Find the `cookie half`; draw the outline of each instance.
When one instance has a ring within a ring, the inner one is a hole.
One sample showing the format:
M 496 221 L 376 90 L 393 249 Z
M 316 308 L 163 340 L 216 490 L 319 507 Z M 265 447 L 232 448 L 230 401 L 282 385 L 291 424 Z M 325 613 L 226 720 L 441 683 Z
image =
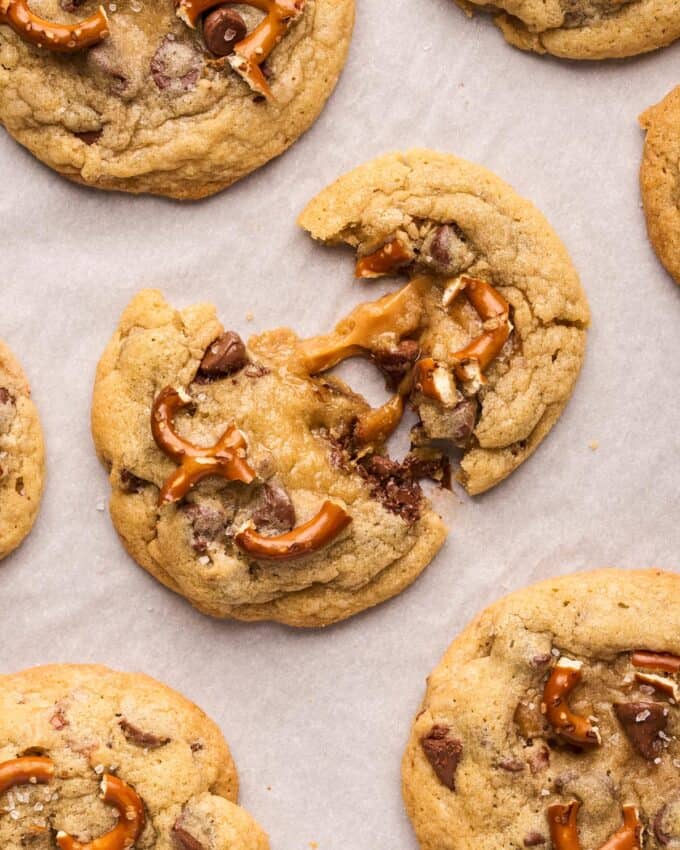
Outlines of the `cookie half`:
M 74 181 L 100 188 L 194 200 L 219 191 L 281 153 L 313 123 L 334 88 L 346 57 L 354 18 L 354 0 L 261 0 L 239 3 L 228 0 L 147 0 L 122 0 L 97 8 L 96 0 L 31 0 L 31 12 L 43 20 L 29 28 L 18 26 L 26 15 L 25 0 L 9 0 L 0 9 L 0 119 L 10 134 L 47 165 Z M 73 31 L 51 25 L 53 20 L 68 22 Z
M 315 238 L 327 244 L 347 244 L 357 252 L 356 275 L 367 280 L 386 274 L 405 274 L 422 297 L 419 316 L 384 324 L 383 359 L 397 355 L 405 342 L 416 345 L 415 378 L 405 391 L 421 420 L 412 437 L 418 446 L 439 445 L 463 449 L 458 478 L 472 496 L 497 484 L 529 457 L 557 420 L 572 393 L 584 357 L 589 310 L 579 279 L 565 248 L 541 214 L 499 178 L 483 168 L 450 155 L 416 149 L 408 153 L 383 156 L 348 173 L 318 195 L 300 216 L 300 223 Z
M 680 597 L 680 576 L 659 571 L 602 570 L 546 581 L 515 593 L 486 609 L 454 642 L 428 680 L 427 693 L 415 721 L 403 763 L 403 797 L 423 850 L 443 850 L 550 847 L 560 850 L 577 847 L 643 847 L 654 849 L 680 844 L 680 707 L 680 606 L 672 603 Z
M 37 515 L 43 488 L 44 470 L 44 450 L 42 432 L 36 407 L 31 399 L 28 381 L 18 362 L 7 346 L 0 341 L 0 560 L 16 549 L 31 530 Z
M 126 310 L 97 370 L 92 413 L 94 439 L 100 458 L 110 472 L 112 491 L 110 507 L 114 524 L 131 556 L 154 576 L 209 615 L 249 620 L 271 619 L 298 626 L 319 626 L 338 621 L 395 595 L 412 582 L 432 559 L 444 541 L 445 527 L 424 496 L 417 480 L 423 475 L 443 477 L 442 459 L 434 453 L 413 453 L 402 463 L 393 462 L 384 452 L 385 436 L 367 402 L 339 380 L 311 373 L 309 358 L 329 349 L 335 338 L 301 340 L 286 327 L 251 338 L 247 348 L 236 334 L 223 328 L 210 304 L 175 310 L 154 290 L 138 293 Z M 347 455 L 358 423 L 372 431 L 359 457 Z
M 576 60 L 596 60 L 627 57 L 651 51 L 668 45 L 680 37 L 680 0 L 498 0 L 490 6 L 485 0 L 458 0 L 459 4 L 469 12 L 480 7 L 495 14 L 495 22 L 509 43 L 521 49 Z
M 101 666 L 53 665 L 0 676 L 0 803 L 4 815 L 0 820 L 0 844 L 7 850 L 29 847 L 33 850 L 74 850 L 97 838 L 97 847 L 186 850 L 269 850 L 267 837 L 249 815 L 237 805 L 238 783 L 235 766 L 220 730 L 201 710 L 176 692 L 145 675 L 118 673 Z
M 680 86 L 668 94 L 660 103 L 644 112 L 640 118 L 640 124 L 646 132 L 646 138 L 640 176 L 642 196 L 650 240 L 661 262 L 676 281 L 680 282 Z

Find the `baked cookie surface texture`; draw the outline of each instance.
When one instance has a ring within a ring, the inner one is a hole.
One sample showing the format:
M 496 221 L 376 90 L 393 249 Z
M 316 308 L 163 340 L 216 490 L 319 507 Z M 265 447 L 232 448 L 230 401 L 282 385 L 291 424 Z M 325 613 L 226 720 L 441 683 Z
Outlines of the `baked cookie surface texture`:
M 653 246 L 662 263 L 675 280 L 680 284 L 680 86 L 668 94 L 666 98 L 646 111 L 640 118 L 640 124 L 647 133 L 641 169 L 641 189 L 649 236 Z
M 547 581 L 512 594 L 488 608 L 456 638 L 429 679 L 426 695 L 413 726 L 403 765 L 404 801 L 423 850 L 447 850 L 543 847 L 558 850 L 601 847 L 610 850 L 659 850 L 680 845 L 680 605 L 680 576 L 659 571 L 600 570 Z
M 248 814 L 236 804 L 239 788 L 235 766 L 220 730 L 201 710 L 176 692 L 145 675 L 119 673 L 100 666 L 56 665 L 0 676 L 0 845 L 6 850 L 131 850 L 269 850 L 268 838 Z
M 443 543 L 444 525 L 428 504 L 416 479 L 423 466 L 436 475 L 441 461 L 415 456 L 401 466 L 382 456 L 383 437 L 368 404 L 337 379 L 310 376 L 339 345 L 335 338 L 303 341 L 285 327 L 250 339 L 247 349 L 234 331 L 225 331 L 209 304 L 174 310 L 156 290 L 138 294 L 126 310 L 98 368 L 93 400 L 93 432 L 99 455 L 110 472 L 112 521 L 131 555 L 154 576 L 210 615 L 251 620 L 272 619 L 300 626 L 318 626 L 340 620 L 396 594 L 415 579 Z M 362 463 L 349 462 L 346 446 L 357 421 L 365 426 Z
M 472 496 L 483 492 L 502 480 L 528 458 L 557 420 L 571 394 L 584 357 L 589 308 L 577 274 L 564 247 L 542 215 L 498 177 L 483 168 L 450 155 L 419 150 L 381 157 L 342 177 L 312 200 L 299 221 L 314 237 L 328 244 L 348 244 L 358 252 L 357 276 L 369 279 L 385 273 L 403 272 L 411 278 L 410 288 L 419 288 L 424 306 L 412 325 L 392 328 L 400 340 L 416 340 L 416 369 L 410 399 L 421 421 L 413 436 L 414 442 L 440 442 L 463 449 L 458 478 Z
M 31 529 L 36 519 L 43 488 L 44 468 L 44 450 L 42 433 L 37 410 L 31 399 L 28 382 L 17 360 L 5 344 L 0 341 L 0 560 L 18 547 Z
M 95 0 L 30 0 L 1 0 L 0 5 L 0 119 L 10 134 L 42 161 L 70 179 L 99 188 L 159 194 L 181 199 L 199 198 L 217 192 L 281 153 L 312 124 L 335 86 L 346 57 L 353 24 L 354 0 L 249 0 L 243 3 L 220 0 L 124 0 L 97 8 Z
M 651 51 L 666 46 L 680 37 L 680 0 L 500 0 L 490 5 L 483 0 L 457 0 L 467 12 L 483 7 L 494 14 L 496 23 L 509 43 L 521 49 L 576 60 L 597 60 L 611 58 L 623 58 Z

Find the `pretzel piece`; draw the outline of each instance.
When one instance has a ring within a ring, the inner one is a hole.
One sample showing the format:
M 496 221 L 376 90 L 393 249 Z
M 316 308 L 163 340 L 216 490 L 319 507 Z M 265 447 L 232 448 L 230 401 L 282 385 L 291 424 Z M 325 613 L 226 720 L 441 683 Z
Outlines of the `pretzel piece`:
M 119 778 L 105 773 L 101 784 L 102 798 L 104 802 L 115 807 L 120 814 L 118 822 L 114 828 L 104 835 L 85 843 L 79 841 L 63 831 L 57 832 L 56 841 L 61 850 L 131 850 L 143 830 L 145 822 L 144 806 L 140 798 L 134 790 Z
M 542 709 L 556 733 L 569 742 L 579 747 L 593 747 L 601 744 L 601 738 L 598 728 L 587 718 L 578 715 L 571 711 L 566 700 L 582 678 L 582 663 L 562 656 L 558 661 L 551 673 L 544 689 Z
M 273 94 L 261 69 L 262 65 L 286 33 L 291 23 L 301 16 L 304 8 L 305 0 L 179 0 L 176 6 L 176 14 L 193 30 L 204 13 L 218 6 L 245 4 L 265 12 L 265 18 L 244 39 L 235 45 L 233 53 L 227 57 L 231 66 L 248 84 L 252 90 L 262 95 L 268 99 L 273 100 Z
M 372 253 L 359 258 L 356 263 L 355 270 L 355 278 L 362 279 L 371 279 L 391 274 L 412 261 L 413 255 L 406 244 L 396 237 Z
M 631 660 L 633 666 L 644 669 L 661 671 L 672 674 L 680 673 L 680 657 L 667 653 L 638 650 L 633 653 Z
M 582 850 L 578 834 L 577 818 L 581 804 L 577 801 L 573 801 L 567 805 L 557 804 L 550 806 L 548 810 L 548 819 L 552 843 L 555 850 Z M 598 850 L 641 850 L 642 844 L 643 828 L 637 807 L 626 804 L 623 808 L 623 825 Z
M 456 293 L 462 290 L 486 326 L 484 332 L 462 349 L 453 354 L 453 358 L 456 362 L 456 375 L 461 381 L 470 380 L 471 376 L 466 364 L 473 362 L 481 377 L 483 372 L 498 355 L 509 337 L 511 329 L 509 318 L 509 304 L 492 285 L 483 280 L 466 276 L 462 276 L 454 282 Z
M 21 784 L 45 784 L 50 782 L 54 776 L 55 769 L 53 761 L 47 757 L 27 756 L 0 763 L 0 794 L 4 794 L 8 790 Z
M 257 475 L 246 460 L 246 439 L 234 425 L 230 425 L 216 444 L 209 447 L 199 447 L 183 439 L 174 431 L 174 417 L 177 411 L 191 404 L 191 399 L 187 394 L 172 387 L 165 387 L 154 400 L 151 415 L 151 429 L 155 442 L 166 455 L 181 465 L 164 483 L 159 494 L 159 505 L 174 503 L 181 499 L 203 478 L 215 475 L 230 481 L 239 481 L 249 485 Z
M 102 6 L 92 15 L 74 24 L 57 23 L 42 18 L 32 13 L 26 0 L 0 0 L 0 24 L 6 24 L 18 34 L 25 42 L 47 50 L 66 53 L 75 53 L 99 43 L 109 35 L 107 15 Z
M 267 536 L 259 534 L 250 524 L 235 535 L 235 544 L 251 557 L 261 560 L 272 560 L 281 561 L 295 559 L 319 551 L 333 541 L 353 520 L 341 506 L 326 500 L 320 510 L 312 519 L 289 532 L 278 536 Z

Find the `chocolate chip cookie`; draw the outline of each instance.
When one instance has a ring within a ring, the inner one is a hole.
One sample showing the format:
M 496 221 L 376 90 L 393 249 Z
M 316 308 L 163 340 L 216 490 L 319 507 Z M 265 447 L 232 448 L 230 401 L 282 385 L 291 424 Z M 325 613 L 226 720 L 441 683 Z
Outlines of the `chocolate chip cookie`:
M 651 51 L 666 46 L 680 37 L 680 0 L 498 0 L 490 5 L 484 0 L 457 0 L 468 13 L 481 7 L 495 15 L 495 22 L 509 43 L 524 50 L 576 60 L 596 60 L 627 57 Z
M 680 195 L 680 86 L 671 92 L 658 104 L 648 109 L 640 118 L 640 124 L 647 133 L 641 170 L 641 189 L 649 236 L 653 246 L 662 263 L 675 280 L 680 284 L 680 207 L 678 199 Z
M 44 464 L 44 451 L 42 433 L 37 410 L 31 399 L 29 384 L 20 366 L 6 345 L 0 341 L 0 560 L 18 547 L 31 529 L 36 519 L 43 488 Z
M 680 846 L 680 611 L 680 576 L 659 571 L 602 570 L 550 580 L 515 593 L 486 609 L 453 643 L 429 679 L 426 696 L 415 721 L 403 763 L 403 790 L 407 808 L 423 850 L 486 849 L 537 847 L 572 850 L 582 847 L 616 850 L 655 850 Z
M 100 458 L 110 472 L 112 520 L 128 551 L 147 571 L 210 615 L 248 620 L 271 619 L 298 626 L 319 626 L 338 621 L 397 594 L 417 577 L 442 545 L 445 527 L 424 496 L 418 480 L 425 476 L 444 480 L 447 463 L 438 450 L 414 448 L 400 463 L 387 456 L 384 445 L 401 398 L 388 409 L 373 409 L 344 383 L 323 373 L 349 350 L 382 342 L 381 331 L 398 318 L 406 328 L 422 310 L 420 291 L 413 287 L 376 305 L 363 305 L 351 320 L 355 335 L 336 333 L 303 340 L 286 327 L 254 336 L 245 345 L 237 334 L 222 327 L 211 305 L 174 310 L 157 291 L 143 291 L 131 301 L 98 367 L 93 400 L 93 434 Z M 392 372 L 407 372 L 413 360 L 396 357 L 389 362 Z M 397 342 L 390 330 L 386 341 Z
M 353 23 L 354 0 L 167 0 L 120 0 L 97 7 L 95 0 L 30 0 L 30 10 L 26 0 L 0 0 L 0 120 L 11 135 L 49 166 L 72 180 L 100 188 L 192 199 L 216 193 L 281 153 L 314 122 L 335 85 L 345 60 Z
M 115 672 L 102 666 L 52 665 L 0 677 L 0 842 L 4 850 L 54 850 L 153 850 L 269 850 L 267 837 L 249 815 L 237 805 L 238 783 L 235 766 L 219 728 L 188 700 L 148 676 Z
M 589 310 L 579 279 L 564 247 L 541 214 L 500 179 L 484 169 L 449 155 L 422 150 L 383 156 L 345 175 L 318 195 L 300 216 L 300 224 L 323 243 L 348 245 L 357 252 L 356 277 L 366 279 L 403 273 L 411 281 L 383 304 L 373 343 L 362 341 L 360 330 L 345 336 L 348 327 L 340 325 L 335 338 L 328 337 L 329 352 L 317 351 L 318 363 L 338 362 L 338 343 L 345 341 L 344 357 L 364 348 L 392 380 L 395 395 L 384 411 L 383 428 L 387 428 L 406 401 L 415 409 L 420 419 L 411 440 L 422 449 L 435 445 L 461 451 L 458 479 L 472 496 L 497 484 L 530 456 L 557 420 L 570 397 L 584 357 Z M 358 316 L 346 320 L 355 328 Z

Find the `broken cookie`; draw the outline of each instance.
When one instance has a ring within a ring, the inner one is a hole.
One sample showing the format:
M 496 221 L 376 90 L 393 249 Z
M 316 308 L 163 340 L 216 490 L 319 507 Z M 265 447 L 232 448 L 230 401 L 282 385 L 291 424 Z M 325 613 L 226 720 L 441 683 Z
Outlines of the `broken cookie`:
M 0 5 L 0 121 L 10 134 L 43 162 L 71 180 L 103 189 L 158 194 L 180 199 L 194 199 L 216 193 L 283 152 L 314 122 L 332 91 L 344 64 L 353 27 L 354 0 L 151 0 L 121 0 L 101 6 L 94 0 L 34 0 L 30 5 L 24 0 L 1 0 Z
M 157 847 L 185 850 L 269 850 L 267 836 L 237 803 L 238 783 L 235 765 L 220 730 L 197 707 L 176 692 L 144 675 L 119 673 L 100 666 L 56 665 L 0 676 L 0 810 L 0 845 L 5 850 L 54 850 L 150 850 Z
M 407 403 L 415 409 L 421 421 L 412 438 L 415 445 L 431 443 L 463 448 L 458 478 L 470 494 L 478 494 L 497 484 L 528 458 L 553 426 L 570 397 L 584 357 L 589 310 L 578 276 L 561 242 L 538 211 L 492 173 L 453 156 L 423 150 L 381 157 L 342 177 L 316 197 L 300 216 L 300 223 L 315 238 L 327 244 L 345 244 L 357 251 L 356 276 L 364 280 L 386 275 L 406 275 L 411 281 L 398 291 L 355 311 L 330 334 L 304 347 L 312 372 L 359 353 L 395 369 L 388 375 L 396 396 L 363 427 L 383 433 L 393 427 Z
M 484 611 L 453 643 L 429 679 L 425 698 L 415 721 L 403 763 L 403 793 L 422 850 L 546 846 L 554 849 L 649 850 L 680 846 L 680 708 L 674 696 L 680 674 L 680 609 L 668 603 L 680 594 L 680 576 L 659 571 L 600 570 L 547 581 L 512 594 Z
M 32 528 L 36 518 L 43 489 L 44 467 L 44 450 L 42 433 L 37 410 L 32 400 L 27 379 L 17 361 L 6 345 L 0 341 L 0 560 L 17 548 Z
M 668 45 L 680 37 L 680 0 L 498 0 L 491 4 L 484 0 L 457 0 L 458 4 L 468 13 L 481 9 L 494 15 L 495 21 L 509 43 L 521 49 L 576 60 L 596 60 L 628 57 L 651 51 Z

